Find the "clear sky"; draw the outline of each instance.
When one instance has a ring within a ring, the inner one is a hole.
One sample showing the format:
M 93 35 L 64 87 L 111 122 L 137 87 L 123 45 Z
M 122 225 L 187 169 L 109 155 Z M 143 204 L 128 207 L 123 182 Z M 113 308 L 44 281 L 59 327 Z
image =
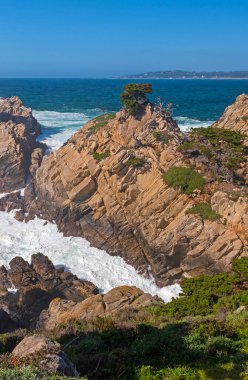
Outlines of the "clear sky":
M 175 69 L 198 70 L 248 70 L 248 0 L 0 0 L 0 77 L 108 77 L 150 71 Z

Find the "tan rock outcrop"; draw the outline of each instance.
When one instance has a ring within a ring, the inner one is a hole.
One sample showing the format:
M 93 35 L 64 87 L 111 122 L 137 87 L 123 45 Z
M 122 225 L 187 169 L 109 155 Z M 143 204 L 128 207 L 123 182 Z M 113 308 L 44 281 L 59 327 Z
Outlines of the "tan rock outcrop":
M 90 122 L 57 151 L 44 158 L 42 165 L 38 170 L 33 185 L 26 191 L 26 196 L 32 199 L 29 203 L 29 216 L 38 215 L 49 220 L 55 220 L 62 231 L 69 235 L 83 236 L 95 246 L 115 255 L 121 255 L 128 262 L 143 272 L 150 270 L 159 284 L 165 284 L 184 276 L 192 276 L 201 273 L 211 273 L 229 269 L 232 258 L 244 254 L 245 250 L 244 240 L 232 222 L 232 216 L 228 216 L 228 223 L 217 221 L 205 221 L 199 216 L 184 213 L 189 206 L 202 200 L 211 201 L 214 186 L 208 167 L 208 162 L 197 161 L 193 159 L 187 161 L 177 148 L 184 137 L 168 112 L 159 110 L 153 104 L 148 104 L 140 117 L 136 118 L 127 115 L 125 109 L 119 112 L 105 124 L 96 119 Z M 193 166 L 205 176 L 208 183 L 206 193 L 201 196 L 195 194 L 188 196 L 165 185 L 162 179 L 162 173 L 174 166 Z M 240 218 L 246 207 L 244 203 L 240 212 Z M 235 225 L 239 224 L 238 213 L 235 217 Z
M 246 145 L 248 146 L 248 94 L 243 94 L 238 96 L 236 100 L 233 104 L 226 108 L 223 114 L 213 125 L 213 127 L 222 128 L 226 129 L 240 132 L 247 136 L 246 141 Z
M 124 309 L 131 309 L 136 310 L 143 307 L 154 305 L 162 304 L 162 301 L 157 297 L 153 297 L 149 294 L 145 293 L 136 287 L 124 286 L 120 286 L 111 290 L 104 295 L 100 294 L 90 297 L 83 301 L 78 303 L 75 303 L 57 298 L 52 301 L 49 306 L 49 309 L 42 312 L 39 319 L 37 327 L 41 329 L 50 330 L 61 324 L 65 324 L 72 320 L 76 320 L 80 321 L 93 319 L 98 317 L 102 317 L 114 314 Z
M 18 97 L 5 98 L 7 99 L 0 98 L 0 193 L 11 192 L 11 191 L 25 187 L 26 181 L 29 174 L 34 174 L 41 162 L 43 154 L 45 148 L 44 144 L 37 143 L 36 138 L 40 131 L 40 127 L 35 118 L 33 117 L 31 109 L 24 107 L 21 101 Z

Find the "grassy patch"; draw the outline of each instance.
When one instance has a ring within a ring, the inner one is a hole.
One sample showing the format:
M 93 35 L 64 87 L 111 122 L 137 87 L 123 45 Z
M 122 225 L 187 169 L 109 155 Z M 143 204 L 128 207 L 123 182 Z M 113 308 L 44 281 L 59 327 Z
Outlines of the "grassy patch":
M 210 203 L 199 203 L 193 206 L 193 207 L 186 210 L 186 214 L 195 214 L 199 215 L 205 220 L 210 220 L 214 221 L 219 219 L 220 217 L 220 215 L 213 210 Z
M 104 151 L 106 152 L 100 153 L 94 152 L 92 155 L 94 159 L 98 161 L 99 162 L 104 159 L 110 156 L 110 152 L 108 151 Z
M 42 370 L 31 367 L 23 367 L 25 368 L 5 369 L 0 369 L 0 380 L 66 380 L 64 379 L 70 380 L 75 379 L 77 378 L 73 378 L 54 374 L 49 374 L 46 372 L 42 371 Z M 78 378 L 76 379 L 86 380 L 85 378 Z
M 109 120 L 115 118 L 115 114 L 103 114 L 93 119 L 94 125 L 89 129 L 93 132 L 94 132 L 98 129 L 107 125 Z
M 166 132 L 155 131 L 154 133 L 153 131 L 153 137 L 157 140 L 155 141 L 162 142 L 165 144 L 168 144 L 169 142 L 172 138 L 173 137 Z
M 145 159 L 142 157 L 136 157 L 132 158 L 129 158 L 127 162 L 126 163 L 127 165 L 137 167 L 142 167 L 145 163 Z
M 166 184 L 176 189 L 180 189 L 183 193 L 187 194 L 191 194 L 194 190 L 199 189 L 197 190 L 202 190 L 203 187 L 205 182 L 204 179 L 201 174 L 194 170 L 190 168 L 178 167 L 172 167 L 164 174 L 163 175 L 163 179 Z

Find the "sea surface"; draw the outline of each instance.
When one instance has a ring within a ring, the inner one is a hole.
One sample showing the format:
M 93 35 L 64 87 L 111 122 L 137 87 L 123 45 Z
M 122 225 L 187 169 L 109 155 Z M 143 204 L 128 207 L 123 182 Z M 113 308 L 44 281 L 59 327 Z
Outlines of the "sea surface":
M 52 149 L 57 148 L 70 137 L 72 133 L 93 117 L 105 112 L 116 112 L 120 107 L 120 94 L 125 84 L 132 82 L 144 82 L 144 80 L 90 79 L 0 79 L 0 97 L 9 97 L 15 95 L 19 96 L 25 105 L 32 108 L 35 116 L 43 126 L 43 134 L 42 138 Z M 147 80 L 153 84 L 153 93 L 149 98 L 155 102 L 159 98 L 165 103 L 171 103 L 173 108 L 173 115 L 182 129 L 186 130 L 192 127 L 208 126 L 220 116 L 225 108 L 234 101 L 236 97 L 242 93 L 248 93 L 248 80 Z
M 116 286 L 124 284 L 137 286 L 147 292 L 158 295 L 166 301 L 179 294 L 181 288 L 177 284 L 160 289 L 156 286 L 153 278 L 148 279 L 139 274 L 136 270 L 124 262 L 123 258 L 110 256 L 106 252 L 93 248 L 84 238 L 65 237 L 58 230 L 55 224 L 47 223 L 39 219 L 26 223 L 18 222 L 14 217 L 14 213 L 0 212 L 0 264 L 8 265 L 10 260 L 18 254 L 28 261 L 32 253 L 42 252 L 50 257 L 56 265 L 63 265 L 81 278 L 91 281 L 97 285 L 102 291 L 107 291 Z M 42 134 L 40 140 L 46 142 L 51 150 L 57 149 L 78 129 L 92 118 L 106 112 L 116 112 L 120 107 L 119 96 L 124 85 L 131 82 L 144 82 L 143 80 L 89 79 L 0 79 L 0 97 L 20 96 L 25 106 L 33 108 L 33 113 L 42 126 Z M 173 115 L 182 130 L 188 130 L 193 127 L 208 126 L 220 116 L 226 107 L 234 101 L 236 97 L 242 93 L 248 93 L 248 80 L 148 80 L 153 86 L 153 94 L 149 97 L 153 101 L 157 101 L 159 97 L 164 103 L 172 103 Z

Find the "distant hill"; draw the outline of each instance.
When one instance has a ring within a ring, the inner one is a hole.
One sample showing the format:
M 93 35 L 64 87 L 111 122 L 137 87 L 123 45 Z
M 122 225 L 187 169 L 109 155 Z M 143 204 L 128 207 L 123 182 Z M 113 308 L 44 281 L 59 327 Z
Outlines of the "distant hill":
M 248 71 L 237 71 L 223 72 L 225 71 L 207 72 L 203 71 L 201 72 L 189 71 L 178 70 L 174 71 L 165 71 L 147 72 L 138 74 L 122 76 L 118 78 L 127 79 L 248 79 Z

